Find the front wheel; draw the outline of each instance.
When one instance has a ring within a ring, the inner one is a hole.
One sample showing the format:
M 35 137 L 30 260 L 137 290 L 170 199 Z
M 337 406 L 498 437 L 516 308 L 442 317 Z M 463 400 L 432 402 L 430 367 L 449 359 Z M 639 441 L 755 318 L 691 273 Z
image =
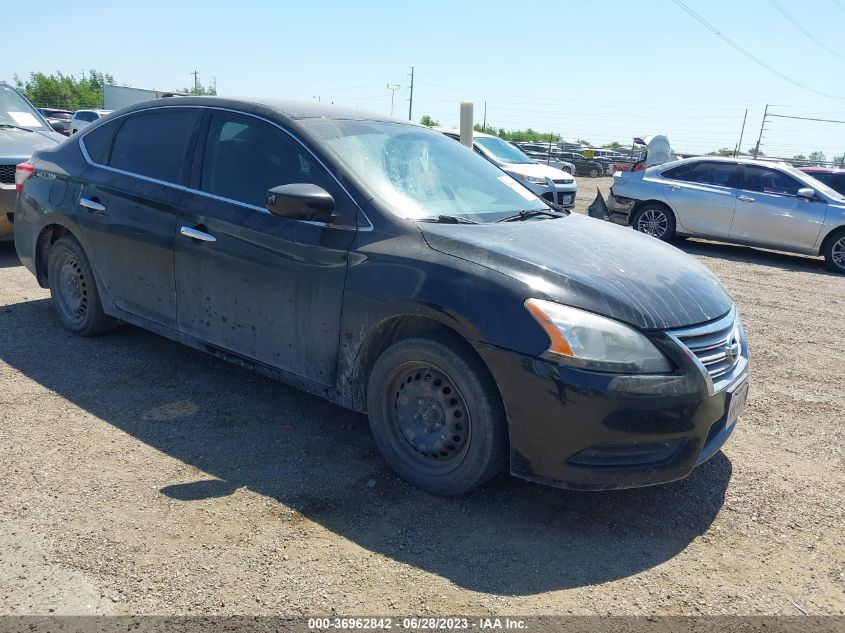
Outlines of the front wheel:
M 647 204 L 638 210 L 635 214 L 631 224 L 638 231 L 664 241 L 670 241 L 674 238 L 676 225 L 674 216 L 670 210 L 664 206 L 659 204 Z
M 598 166 L 594 165 L 590 165 L 592 166 L 589 166 L 588 173 L 587 172 L 588 177 L 595 178 L 601 175 L 601 171 Z
M 841 274 L 845 274 L 845 230 L 840 230 L 830 237 L 827 241 L 823 252 L 828 268 L 833 271 Z
M 508 438 L 505 414 L 498 391 L 489 373 L 477 357 L 446 340 L 417 338 L 400 341 L 390 346 L 376 361 L 369 380 L 367 399 L 370 424 L 376 443 L 386 460 L 400 476 L 419 488 L 435 494 L 452 495 L 464 493 L 485 483 L 502 469 L 507 460 Z

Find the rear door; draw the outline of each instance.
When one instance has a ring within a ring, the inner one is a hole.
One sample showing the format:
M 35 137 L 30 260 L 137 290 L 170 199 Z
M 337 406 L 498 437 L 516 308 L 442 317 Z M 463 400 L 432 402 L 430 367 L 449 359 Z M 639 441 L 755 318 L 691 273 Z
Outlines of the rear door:
M 176 299 L 174 287 L 174 239 L 181 196 L 187 179 L 188 157 L 192 153 L 200 117 L 196 109 L 167 107 L 146 110 L 120 118 L 85 133 L 82 140 L 91 164 L 83 175 L 77 215 L 93 265 L 104 288 L 119 308 L 150 321 L 169 327 L 176 327 Z
M 730 234 L 736 204 L 738 171 L 737 163 L 714 161 L 699 161 L 678 166 L 662 173 L 664 193 L 676 215 L 678 230 L 691 234 L 727 238 Z
M 185 217 L 176 230 L 176 289 L 179 308 L 178 321 L 180 331 L 220 348 L 323 384 L 335 384 L 341 309 L 349 248 L 356 232 L 357 206 L 319 163 L 291 134 L 258 118 L 227 111 L 213 110 L 197 149 L 192 185 L 184 197 Z M 334 196 L 337 221 L 331 224 L 287 219 L 269 213 L 264 206 L 269 188 L 292 183 L 315 183 Z M 191 238 L 199 231 L 204 239 Z
M 741 189 L 739 193 L 735 219 L 730 238 L 737 241 L 809 251 L 815 245 L 826 215 L 827 203 L 819 199 L 811 200 L 798 196 L 797 191 L 806 185 L 788 174 L 774 167 L 765 167 L 753 165 L 744 165 Z

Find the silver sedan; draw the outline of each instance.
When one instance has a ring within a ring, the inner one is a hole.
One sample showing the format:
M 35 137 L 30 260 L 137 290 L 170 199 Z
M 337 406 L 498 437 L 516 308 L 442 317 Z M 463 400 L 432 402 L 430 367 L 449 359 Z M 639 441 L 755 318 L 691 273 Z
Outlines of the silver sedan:
M 607 205 L 611 220 L 666 241 L 678 236 L 692 236 L 825 257 L 830 270 L 845 274 L 845 197 L 816 179 L 784 163 L 745 159 L 698 157 L 658 165 L 639 172 L 620 172 L 616 174 Z

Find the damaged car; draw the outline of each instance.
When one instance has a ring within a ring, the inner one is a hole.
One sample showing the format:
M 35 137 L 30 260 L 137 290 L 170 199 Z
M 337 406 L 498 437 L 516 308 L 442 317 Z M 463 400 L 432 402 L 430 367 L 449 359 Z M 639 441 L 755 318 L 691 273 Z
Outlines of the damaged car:
M 506 467 L 518 477 L 552 485 L 591 490 L 643 486 L 681 479 L 717 452 L 735 428 L 749 394 L 748 348 L 740 314 L 720 282 L 698 261 L 660 240 L 555 207 L 467 147 L 423 126 L 380 115 L 308 102 L 189 97 L 135 104 L 91 124 L 61 146 L 40 150 L 18 168 L 21 189 L 16 205 L 15 242 L 21 260 L 42 287 L 49 288 L 58 323 L 76 336 L 100 336 L 127 322 L 275 378 L 369 416 L 371 432 L 385 460 L 402 478 L 431 493 L 455 495 L 482 485 Z
M 664 241 L 671 241 L 677 236 L 696 237 L 815 256 L 823 256 L 830 270 L 845 274 L 845 196 L 811 176 L 785 163 L 736 158 L 698 157 L 657 165 L 642 171 L 616 173 L 606 205 L 607 218 Z

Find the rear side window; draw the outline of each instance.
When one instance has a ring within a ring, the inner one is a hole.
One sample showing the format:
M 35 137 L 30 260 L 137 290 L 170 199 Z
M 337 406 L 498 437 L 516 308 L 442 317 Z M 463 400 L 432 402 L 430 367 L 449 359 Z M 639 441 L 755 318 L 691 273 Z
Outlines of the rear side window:
M 115 120 L 98 127 L 85 134 L 83 138 L 83 142 L 86 150 L 92 162 L 103 165 L 108 165 L 113 141 L 116 133 L 123 121 L 121 120 Z
M 87 112 L 78 112 L 75 116 L 76 120 L 87 122 L 92 122 L 95 118 L 93 113 Z
M 268 190 L 280 185 L 298 183 L 313 183 L 328 189 L 326 178 L 310 161 L 301 147 L 282 133 L 259 121 L 244 117 L 225 115 L 214 115 L 211 120 L 205 147 L 200 190 L 229 199 L 264 208 Z
M 687 182 L 727 187 L 736 187 L 736 164 L 730 163 L 702 161 L 679 166 L 663 172 L 662 177 Z
M 748 165 L 744 169 L 743 189 L 756 192 L 781 195 L 789 195 L 793 196 L 797 195 L 797 191 L 804 185 L 790 176 L 774 169 Z
M 125 118 L 114 140 L 109 165 L 114 168 L 171 183 L 180 183 L 184 180 L 183 173 L 189 146 L 198 116 L 194 110 L 178 108 L 162 108 L 162 109 Z

